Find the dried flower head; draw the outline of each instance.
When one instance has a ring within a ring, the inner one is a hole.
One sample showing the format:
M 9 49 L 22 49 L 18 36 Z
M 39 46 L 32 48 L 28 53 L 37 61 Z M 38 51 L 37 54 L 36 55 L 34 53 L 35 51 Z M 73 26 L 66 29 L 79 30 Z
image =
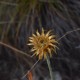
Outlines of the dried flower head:
M 48 31 L 45 35 L 44 30 L 42 27 L 42 33 L 40 34 L 37 30 L 36 35 L 34 34 L 33 33 L 31 38 L 30 36 L 29 39 L 30 43 L 27 45 L 31 45 L 34 47 L 30 50 L 35 52 L 33 53 L 37 56 L 39 56 L 39 59 L 45 58 L 44 59 L 48 56 L 46 55 L 50 55 L 51 58 L 52 56 L 52 51 L 56 52 L 54 51 L 56 51 L 56 46 L 57 48 L 56 44 L 58 43 L 55 39 L 56 36 L 55 35 L 51 35 L 51 31 Z

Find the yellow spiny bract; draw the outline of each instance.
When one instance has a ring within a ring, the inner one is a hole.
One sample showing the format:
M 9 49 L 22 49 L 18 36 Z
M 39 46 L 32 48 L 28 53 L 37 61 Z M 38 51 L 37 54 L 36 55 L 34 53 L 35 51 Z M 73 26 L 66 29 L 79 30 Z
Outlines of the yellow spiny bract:
M 27 45 L 32 45 L 33 46 L 31 50 L 32 51 L 33 51 L 36 56 L 38 56 L 39 59 L 43 59 L 42 58 L 46 59 L 48 54 L 51 58 L 52 56 L 52 51 L 55 52 L 56 52 L 56 46 L 57 48 L 56 44 L 58 43 L 55 39 L 56 36 L 55 35 L 51 35 L 51 31 L 48 31 L 45 35 L 44 30 L 42 27 L 42 33 L 40 34 L 37 30 L 36 35 L 34 34 L 33 33 L 31 38 L 30 36 L 29 39 L 30 43 Z

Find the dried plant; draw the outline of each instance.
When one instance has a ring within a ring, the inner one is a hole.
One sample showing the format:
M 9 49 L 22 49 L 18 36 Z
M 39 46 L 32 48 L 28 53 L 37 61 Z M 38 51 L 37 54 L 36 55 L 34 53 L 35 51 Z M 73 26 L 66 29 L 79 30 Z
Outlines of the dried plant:
M 33 46 L 31 50 L 32 51 L 34 51 L 34 53 L 37 57 L 38 54 L 40 60 L 41 59 L 43 58 L 46 59 L 46 56 L 49 54 L 50 57 L 52 57 L 52 51 L 55 52 L 56 52 L 56 48 L 57 48 L 56 44 L 58 43 L 55 38 L 56 36 L 55 35 L 51 35 L 51 31 L 49 31 L 46 33 L 45 34 L 43 27 L 42 29 L 42 33 L 40 34 L 37 30 L 36 35 L 34 34 L 33 33 L 31 38 L 30 36 L 29 39 L 30 43 L 27 45 L 32 45 Z

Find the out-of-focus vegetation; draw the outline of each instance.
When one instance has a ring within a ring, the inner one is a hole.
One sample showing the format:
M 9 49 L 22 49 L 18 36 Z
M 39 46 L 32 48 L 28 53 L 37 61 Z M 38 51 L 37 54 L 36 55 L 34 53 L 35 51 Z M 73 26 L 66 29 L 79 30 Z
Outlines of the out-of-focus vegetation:
M 44 31 L 52 30 L 57 36 L 57 40 L 67 32 L 70 31 L 75 30 L 78 28 L 80 28 L 80 1 L 78 0 L 0 0 L 0 42 L 6 43 L 6 44 L 11 46 L 22 51 L 31 56 L 33 53 L 30 52 L 30 47 L 26 45 L 28 43 L 29 37 L 30 36 L 38 29 L 40 32 L 42 28 L 42 27 L 46 30 Z M 59 72 L 60 77 L 58 77 L 59 79 L 66 80 L 79 80 L 80 78 L 80 37 L 80 31 L 76 31 L 67 35 L 59 41 L 60 44 L 59 49 L 61 50 L 57 50 L 57 55 L 55 54 L 51 59 L 51 63 L 53 68 L 53 72 L 55 72 L 55 77 Z M 6 47 L 7 46 L 1 45 L 0 46 L 0 80 L 20 80 L 23 75 L 30 69 L 37 60 L 37 58 L 36 57 L 32 57 L 26 56 L 22 54 L 21 53 Z M 49 76 L 48 70 L 46 66 L 46 62 L 44 61 L 40 61 L 32 71 L 34 80 L 43 80 L 47 77 L 48 80 Z M 25 80 L 27 80 L 26 78 L 25 76 Z

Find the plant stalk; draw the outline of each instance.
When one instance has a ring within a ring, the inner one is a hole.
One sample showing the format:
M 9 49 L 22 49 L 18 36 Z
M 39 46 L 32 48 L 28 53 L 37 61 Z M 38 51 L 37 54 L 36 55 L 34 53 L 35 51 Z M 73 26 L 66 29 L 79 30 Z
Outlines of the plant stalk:
M 46 59 L 49 70 L 51 79 L 52 80 L 54 79 L 52 69 L 51 64 L 49 58 L 48 54 Z

